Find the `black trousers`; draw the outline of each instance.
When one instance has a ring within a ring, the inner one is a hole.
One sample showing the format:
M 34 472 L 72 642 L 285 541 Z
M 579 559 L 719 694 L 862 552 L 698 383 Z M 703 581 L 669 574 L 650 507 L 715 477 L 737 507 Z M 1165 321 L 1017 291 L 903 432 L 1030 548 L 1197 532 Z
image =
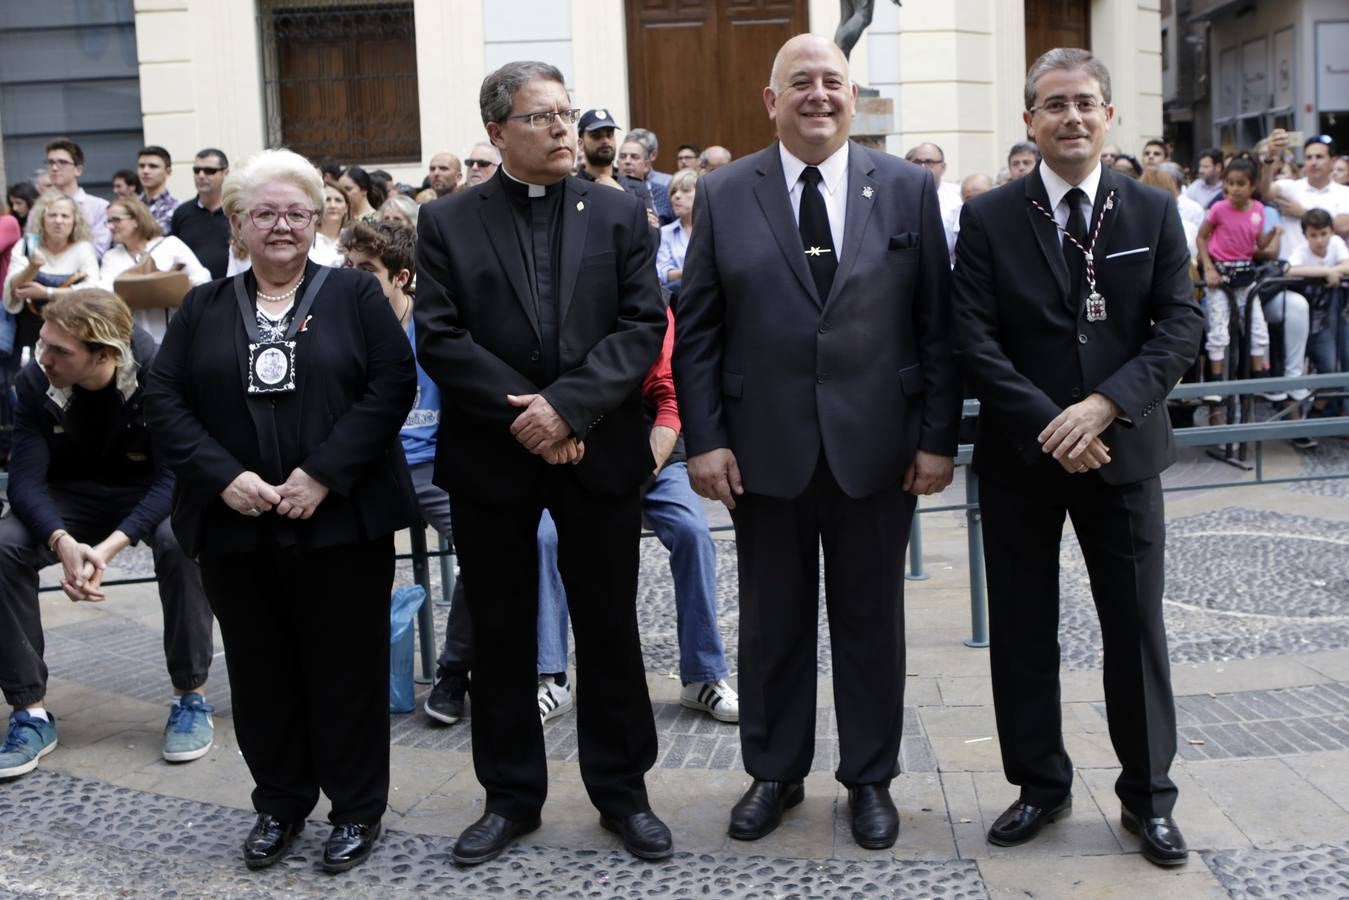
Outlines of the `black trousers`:
M 58 559 L 45 545 L 47 536 L 31 535 L 22 521 L 12 514 L 0 520 L 0 688 L 9 704 L 22 707 L 44 700 L 48 673 L 43 657 L 45 646 L 39 603 L 39 570 Z M 165 518 L 146 539 L 152 550 L 164 625 L 163 643 L 171 684 L 180 691 L 194 690 L 206 683 L 213 654 L 212 618 L 197 564 L 184 554 Z M 127 489 L 108 486 L 95 494 L 66 492 L 53 488 L 48 493 L 60 512 L 66 528 L 79 541 L 93 545 L 107 537 L 144 496 L 144 488 Z M 61 602 L 70 602 L 60 593 Z
M 905 676 L 903 560 L 916 498 L 898 487 L 862 498 L 849 498 L 837 484 L 823 456 L 805 493 L 792 500 L 745 493 L 731 512 L 735 526 L 739 567 L 740 623 L 739 650 L 740 737 L 746 770 L 757 780 L 801 780 L 809 773 L 815 747 L 818 637 L 819 551 L 823 544 L 826 601 L 829 620 L 840 750 L 837 779 L 848 786 L 889 782 L 896 772 L 902 731 Z
M 202 556 L 201 565 L 206 592 L 220 624 L 231 686 L 235 728 L 239 746 L 256 784 L 252 797 L 255 809 L 292 823 L 305 819 L 314 808 L 321 789 L 332 802 L 332 823 L 374 823 L 382 818 L 388 799 L 390 726 L 388 713 L 390 599 L 394 570 L 394 548 L 392 536 L 316 550 L 262 549 L 249 553 Z
M 1126 807 L 1139 817 L 1170 816 L 1178 792 L 1168 773 L 1176 751 L 1176 725 L 1162 610 L 1165 528 L 1160 478 L 1119 486 L 1107 485 L 1097 474 L 1059 476 L 1013 485 L 987 480 L 979 482 L 989 595 L 990 653 L 995 709 L 1004 768 L 1008 781 L 1020 787 L 1023 801 L 1049 807 L 1070 793 L 1073 778 L 1072 765 L 1063 743 L 1059 683 L 1059 552 L 1065 515 L 1070 517 L 1086 563 L 1103 641 L 1104 689 L 1111 740 L 1123 769 L 1115 790 Z
M 537 815 L 548 793 L 545 749 L 536 696 L 538 582 L 536 536 L 542 509 L 549 509 L 558 531 L 558 566 L 567 596 L 576 648 L 578 749 L 581 774 L 592 803 L 605 816 L 624 817 L 650 809 L 643 777 L 656 759 L 657 741 L 639 640 L 635 607 L 640 519 L 638 488 L 616 497 L 583 490 L 567 466 L 550 471 L 541 492 L 525 501 L 483 503 L 452 498 L 453 529 L 463 578 L 473 589 L 467 592 L 473 645 L 472 743 L 475 771 L 486 792 L 486 810 L 516 821 Z

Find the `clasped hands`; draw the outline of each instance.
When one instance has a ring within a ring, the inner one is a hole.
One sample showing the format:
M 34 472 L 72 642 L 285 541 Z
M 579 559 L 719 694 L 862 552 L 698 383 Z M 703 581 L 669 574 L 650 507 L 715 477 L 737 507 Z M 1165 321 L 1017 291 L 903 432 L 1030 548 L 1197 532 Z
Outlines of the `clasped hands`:
M 101 589 L 101 580 L 108 564 L 115 555 L 130 544 L 130 540 L 126 534 L 118 530 L 95 546 L 80 542 L 67 532 L 61 535 L 52 547 L 63 567 L 63 575 L 60 585 L 65 594 L 73 601 L 102 601 L 107 598 Z
M 237 476 L 221 493 L 221 497 L 230 508 L 241 514 L 256 517 L 269 510 L 290 519 L 309 519 L 317 507 L 327 496 L 329 489 L 297 467 L 282 485 L 272 486 L 255 472 L 246 471 Z
M 523 410 L 516 418 L 510 428 L 511 433 L 523 447 L 533 454 L 541 456 L 549 464 L 577 464 L 583 459 L 585 451 L 584 442 L 572 437 L 572 429 L 541 394 L 507 395 L 507 401 L 513 406 Z
M 1037 436 L 1043 452 L 1051 455 L 1069 474 L 1077 474 L 1100 468 L 1110 462 L 1109 448 L 1100 440 L 1099 435 L 1119 414 L 1119 408 L 1112 400 L 1100 393 L 1092 393 L 1087 398 L 1064 409 Z

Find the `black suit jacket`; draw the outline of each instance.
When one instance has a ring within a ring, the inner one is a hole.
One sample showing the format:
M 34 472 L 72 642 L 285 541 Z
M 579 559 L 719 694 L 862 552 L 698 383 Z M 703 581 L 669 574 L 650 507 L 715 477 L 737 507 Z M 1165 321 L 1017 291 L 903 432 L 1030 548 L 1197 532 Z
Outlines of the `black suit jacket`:
M 808 484 L 823 447 L 835 480 L 850 497 L 863 497 L 899 483 L 916 449 L 954 456 L 962 400 L 949 340 L 949 264 L 933 179 L 920 167 L 852 143 L 849 150 L 846 215 L 840 264 L 828 298 L 819 297 L 807 263 L 785 183 L 779 147 L 777 143 L 700 179 L 676 322 L 675 378 L 689 455 L 727 447 L 735 453 L 747 492 L 782 498 L 798 497 Z
M 977 472 L 1007 481 L 1058 476 L 1062 468 L 1042 453 L 1036 436 L 1062 409 L 1097 391 L 1118 404 L 1121 416 L 1101 434 L 1113 460 L 1099 471 L 1108 484 L 1126 484 L 1156 475 L 1176 459 L 1165 398 L 1197 355 L 1204 322 L 1189 279 L 1189 257 L 1174 200 L 1164 193 L 1103 168 L 1089 230 L 1104 213 L 1094 252 L 1098 291 L 1106 298 L 1107 318 L 1102 322 L 1086 322 L 1084 301 L 1069 296 L 1068 272 L 1055 225 L 1031 204 L 1032 197 L 1049 210 L 1049 201 L 1038 166 L 1030 175 L 971 200 L 963 208 L 953 281 L 957 354 L 981 403 L 974 462 Z M 1112 208 L 1105 209 L 1106 198 L 1113 193 Z
M 560 375 L 550 382 L 545 374 L 539 324 L 501 172 L 477 189 L 445 197 L 424 206 L 419 221 L 417 302 L 415 308 L 418 362 L 442 389 L 442 421 L 437 443 L 435 483 L 459 498 L 483 500 L 521 498 L 532 492 L 548 465 L 522 447 L 508 429 L 522 410 L 508 404 L 505 396 L 541 393 L 585 444 L 585 457 L 574 471 L 585 488 L 614 494 L 637 488 L 654 467 L 642 414 L 640 384 L 660 348 L 667 320 L 653 263 L 657 246 L 643 206 L 628 193 L 568 176 L 560 208 L 562 234 L 557 270 Z
M 416 394 L 416 375 L 411 346 L 375 279 L 356 269 L 332 269 L 309 311 L 310 323 L 297 335 L 296 392 L 274 395 L 281 466 L 263 455 L 244 387 L 248 340 L 229 278 L 194 287 L 170 322 L 146 388 L 146 409 L 156 443 L 177 478 L 172 522 L 178 539 L 190 555 L 250 551 L 266 538 L 263 529 L 287 528 L 299 547 L 317 548 L 373 539 L 407 526 L 414 518 L 410 481 L 397 435 Z M 278 485 L 297 466 L 331 490 L 309 520 L 279 524 L 271 514 L 254 520 L 228 508 L 218 494 L 247 469 Z M 319 267 L 309 262 L 305 280 L 310 283 Z

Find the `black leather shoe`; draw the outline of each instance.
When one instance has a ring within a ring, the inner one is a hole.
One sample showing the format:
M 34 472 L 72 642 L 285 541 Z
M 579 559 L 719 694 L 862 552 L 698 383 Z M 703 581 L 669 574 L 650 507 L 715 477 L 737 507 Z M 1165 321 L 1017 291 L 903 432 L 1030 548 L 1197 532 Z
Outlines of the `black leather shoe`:
M 295 836 L 299 835 L 304 829 L 304 820 L 294 823 L 286 823 L 266 813 L 260 813 L 243 844 L 242 853 L 244 863 L 250 869 L 261 869 L 272 865 L 282 859 Z
M 764 781 L 756 780 L 733 807 L 728 832 L 731 838 L 742 840 L 757 840 L 772 832 L 779 825 L 784 811 L 800 804 L 804 798 L 803 781 L 790 782 Z
M 620 836 L 626 849 L 639 858 L 646 860 L 661 860 L 669 857 L 673 854 L 672 836 L 667 826 L 652 811 L 648 810 L 620 819 L 601 816 L 601 823 L 604 828 Z
M 987 838 L 990 843 L 1006 847 L 1014 846 L 1027 842 L 1037 835 L 1045 823 L 1068 817 L 1071 812 L 1072 804 L 1070 796 L 1052 808 L 1046 808 L 1019 801 L 1010 806 L 995 822 L 988 832 Z
M 343 823 L 334 825 L 325 845 L 321 866 L 325 871 L 332 872 L 345 871 L 363 863 L 369 856 L 382 831 L 381 824 L 376 822 L 371 824 L 359 823 Z
M 851 809 L 851 828 L 853 836 L 858 845 L 866 849 L 885 849 L 894 846 L 899 830 L 899 817 L 887 786 L 880 784 L 864 784 L 849 789 L 849 802 Z
M 1121 824 L 1128 831 L 1141 837 L 1141 850 L 1144 857 L 1156 865 L 1167 867 L 1184 865 L 1188 860 L 1188 850 L 1184 837 L 1172 817 L 1157 817 L 1141 819 L 1126 809 L 1122 809 Z
M 488 812 L 462 832 L 453 848 L 453 860 L 461 866 L 475 865 L 493 859 L 505 850 L 515 838 L 533 831 L 539 827 L 540 819 L 537 815 L 528 820 L 518 821 L 507 819 L 497 814 Z

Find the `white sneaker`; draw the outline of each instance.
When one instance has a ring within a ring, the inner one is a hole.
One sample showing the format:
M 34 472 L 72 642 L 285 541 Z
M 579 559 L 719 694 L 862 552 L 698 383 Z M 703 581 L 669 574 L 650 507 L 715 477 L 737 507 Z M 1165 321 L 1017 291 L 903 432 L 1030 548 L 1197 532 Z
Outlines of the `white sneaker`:
M 739 721 L 739 708 L 738 695 L 725 680 L 689 683 L 682 688 L 680 702 L 682 706 L 705 712 L 720 721 L 734 723 Z
M 572 692 L 568 686 L 557 684 L 553 675 L 544 675 L 539 678 L 537 690 L 537 701 L 541 724 L 572 711 L 573 706 Z

